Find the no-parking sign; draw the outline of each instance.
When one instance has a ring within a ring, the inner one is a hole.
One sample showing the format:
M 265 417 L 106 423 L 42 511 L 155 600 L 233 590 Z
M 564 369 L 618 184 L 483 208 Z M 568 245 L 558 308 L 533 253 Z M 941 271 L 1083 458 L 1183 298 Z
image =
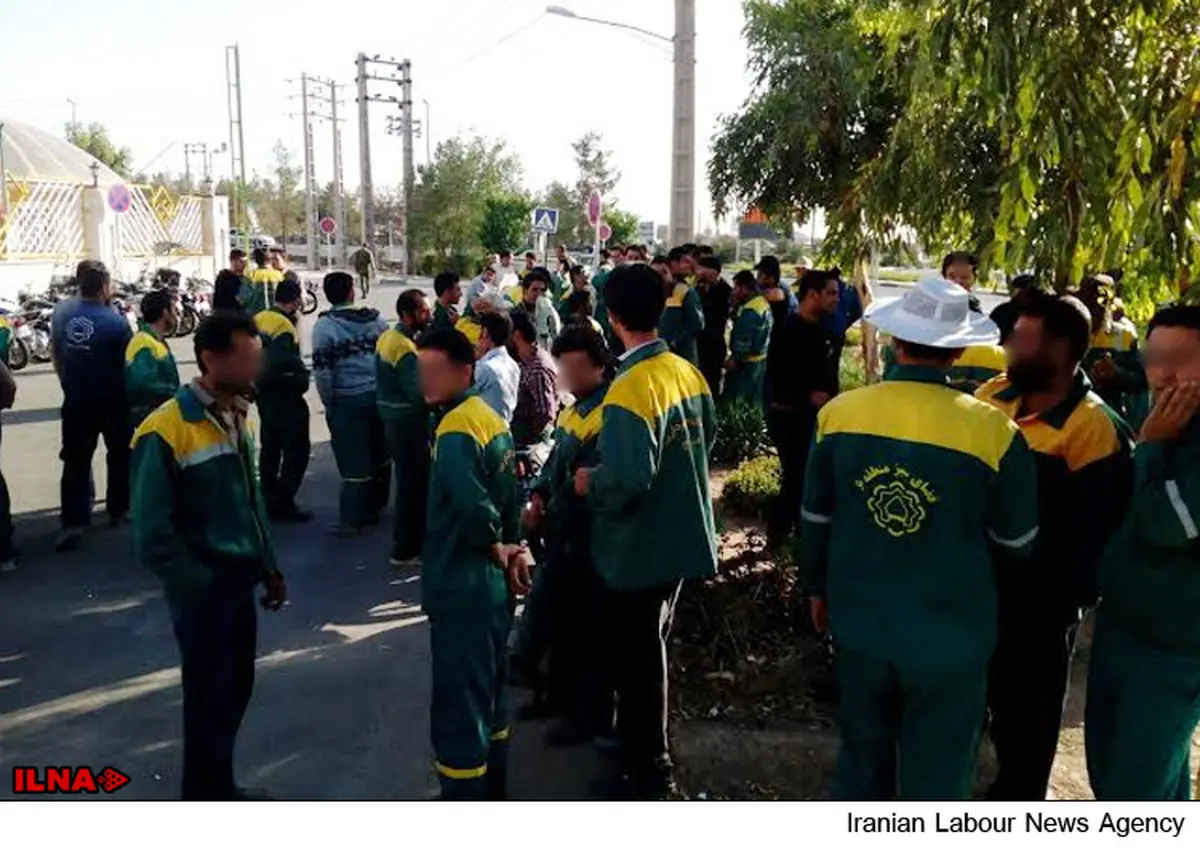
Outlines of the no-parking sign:
M 122 184 L 118 184 L 111 187 L 107 195 L 107 201 L 111 210 L 117 213 L 123 213 L 127 211 L 132 204 L 132 196 L 128 187 Z

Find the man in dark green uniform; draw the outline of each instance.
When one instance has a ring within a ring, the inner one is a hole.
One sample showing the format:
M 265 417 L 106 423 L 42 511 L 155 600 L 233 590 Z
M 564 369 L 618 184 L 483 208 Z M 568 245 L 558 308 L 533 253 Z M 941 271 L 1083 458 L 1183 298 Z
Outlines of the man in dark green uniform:
M 768 345 L 772 336 L 773 319 L 769 303 L 759 292 L 754 276 L 748 272 L 742 272 L 734 277 L 733 299 L 737 308 L 730 341 L 731 354 L 727 367 L 725 398 L 761 407 L 764 401 L 764 385 Z M 793 363 L 786 366 L 791 368 L 808 367 L 809 363 Z
M 133 437 L 131 533 L 137 558 L 162 580 L 181 656 L 183 704 L 183 760 L 182 795 L 184 800 L 240 800 L 254 797 L 235 784 L 233 762 L 236 736 L 253 690 L 257 627 L 254 586 L 265 584 L 264 609 L 278 610 L 286 600 L 286 587 L 277 565 L 262 497 L 256 482 L 254 441 L 246 420 L 248 405 L 244 399 L 261 370 L 261 349 L 253 320 L 242 312 L 217 312 L 200 323 L 194 337 L 200 376 L 146 418 Z
M 706 578 L 716 572 L 716 546 L 707 459 L 715 436 L 715 409 L 706 380 L 695 366 L 670 352 L 656 330 L 666 301 L 660 277 L 651 267 L 639 264 L 616 269 L 606 282 L 610 320 L 624 350 L 615 380 L 603 400 L 598 448 L 599 466 L 576 471 L 576 495 L 585 496 L 593 512 L 593 558 L 609 594 L 610 645 L 619 661 L 617 671 L 620 741 L 628 792 L 635 798 L 663 798 L 676 790 L 667 736 L 667 642 L 676 599 L 684 578 Z
M 304 396 L 310 385 L 310 375 L 301 355 L 297 324 L 303 293 L 298 282 L 286 280 L 276 287 L 274 308 L 257 313 L 254 319 L 264 346 L 263 371 L 257 383 L 257 398 L 262 425 L 260 475 L 269 516 L 275 521 L 305 523 L 312 519 L 311 513 L 298 507 L 295 500 L 310 461 L 310 411 Z
M 1094 604 L 1097 566 L 1106 542 L 1123 517 L 1132 483 L 1130 436 L 1124 423 L 1091 389 L 1080 365 L 1090 337 L 1090 316 L 1076 298 L 1045 296 L 1023 302 L 1008 340 L 1008 373 L 985 384 L 975 395 L 1000 409 L 1019 426 L 1037 464 L 1039 533 L 1030 562 L 1020 569 L 1001 569 L 997 575 L 999 622 L 997 648 L 990 667 L 988 700 L 991 719 L 989 731 L 996 750 L 999 771 L 987 795 L 991 800 L 1044 801 L 1057 746 L 1071 658 L 1082 610 Z
M 1085 278 L 1080 284 L 1079 297 L 1091 312 L 1093 332 L 1090 347 L 1084 361 L 1084 366 L 1097 391 L 1109 406 L 1127 420 L 1135 410 L 1134 401 L 1146 391 L 1147 383 L 1140 357 L 1136 330 L 1129 324 L 1115 320 L 1113 309 L 1117 294 L 1113 279 L 1105 274 Z
M 126 398 L 130 408 L 132 428 L 136 429 L 151 411 L 175 396 L 180 384 L 178 369 L 173 356 L 165 340 L 174 333 L 178 317 L 170 292 L 163 290 L 153 290 L 143 297 L 140 308 L 139 330 L 125 348 L 125 380 Z
M 434 286 L 436 300 L 430 330 L 453 329 L 459 320 L 457 305 L 462 297 L 460 276 L 452 272 L 442 272 L 435 277 Z
M 394 469 L 396 485 L 396 513 L 390 562 L 393 567 L 404 567 L 416 564 L 424 541 L 430 450 L 429 410 L 420 391 L 416 340 L 430 325 L 432 315 L 424 293 L 415 288 L 402 293 L 397 300 L 398 323 L 381 336 L 376 348 L 377 385 L 377 403 Z
M 691 263 L 691 257 L 680 248 L 674 248 L 667 258 L 668 273 L 663 277 L 666 290 L 666 302 L 659 326 L 659 336 L 669 347 L 671 351 L 695 365 L 699 366 L 698 339 L 705 326 L 703 305 L 698 293 L 683 274 L 683 269 L 694 267 Z
M 1200 722 L 1200 489 L 1200 310 L 1195 306 L 1175 306 L 1161 310 L 1149 324 L 1145 371 L 1155 399 L 1134 454 L 1135 484 L 1131 506 L 1100 567 L 1100 601 L 1089 672 L 1085 726 L 1088 769 L 1094 795 L 1101 801 L 1190 800 L 1192 736 Z
M 431 733 L 443 799 L 502 800 L 506 795 L 507 748 L 510 732 L 504 702 L 507 641 L 511 627 L 510 588 L 523 593 L 529 586 L 529 557 L 519 542 L 520 511 L 513 442 L 504 421 L 471 391 L 475 350 L 461 333 L 450 329 L 429 332 L 419 344 L 420 382 L 425 401 L 436 409 L 438 417 L 429 486 L 428 525 L 422 557 L 423 608 L 429 616 L 432 671 Z
M 818 630 L 831 629 L 835 641 L 842 743 L 834 794 L 844 800 L 891 799 L 951 800 L 969 797 L 986 700 L 987 667 L 996 639 L 996 592 L 992 552 L 1027 556 L 1037 535 L 1035 462 L 1018 428 L 1002 412 L 949 387 L 946 372 L 956 356 L 972 344 L 993 343 L 999 333 L 989 320 L 968 310 L 968 293 L 946 280 L 924 280 L 902 298 L 876 302 L 864 317 L 896 340 L 897 362 L 881 383 L 836 397 L 821 409 L 807 468 L 801 516 L 800 560 L 812 601 L 813 621 Z

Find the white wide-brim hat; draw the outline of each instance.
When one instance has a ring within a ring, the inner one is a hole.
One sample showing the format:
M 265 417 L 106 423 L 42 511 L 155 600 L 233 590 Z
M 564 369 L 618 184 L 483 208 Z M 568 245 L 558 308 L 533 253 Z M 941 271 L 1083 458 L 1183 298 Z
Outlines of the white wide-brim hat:
M 941 349 L 957 349 L 980 345 L 993 345 L 999 342 L 1000 330 L 989 318 L 970 309 L 968 292 L 959 285 L 940 278 L 930 277 L 922 280 L 903 296 L 875 301 L 865 310 L 864 319 L 899 340 Z

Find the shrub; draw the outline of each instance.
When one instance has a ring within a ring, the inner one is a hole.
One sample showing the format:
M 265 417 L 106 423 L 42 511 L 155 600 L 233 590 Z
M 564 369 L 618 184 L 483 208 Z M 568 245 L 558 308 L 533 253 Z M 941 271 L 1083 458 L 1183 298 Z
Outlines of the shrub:
M 717 428 L 711 459 L 715 464 L 736 464 L 768 452 L 769 444 L 764 413 L 761 407 L 740 401 L 721 404 L 717 411 Z
M 780 460 L 775 456 L 761 456 L 742 463 L 730 474 L 725 483 L 722 496 L 725 507 L 733 514 L 751 518 L 765 518 L 780 493 L 781 473 Z

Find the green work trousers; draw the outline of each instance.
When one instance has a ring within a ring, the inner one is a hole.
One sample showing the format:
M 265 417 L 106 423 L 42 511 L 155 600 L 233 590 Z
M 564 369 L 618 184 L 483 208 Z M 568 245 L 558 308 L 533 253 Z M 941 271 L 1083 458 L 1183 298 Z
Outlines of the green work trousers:
M 448 800 L 505 800 L 507 793 L 507 756 L 510 731 L 505 701 L 507 643 L 512 623 L 512 614 L 507 601 L 500 604 L 472 604 L 430 612 L 430 628 L 432 676 L 431 733 L 442 797 Z
M 258 401 L 261 425 L 260 478 L 264 497 L 269 511 L 280 512 L 295 508 L 296 496 L 303 481 L 310 459 L 309 407 L 303 395 L 287 394 L 262 394 Z
M 1088 773 L 1095 797 L 1102 801 L 1158 801 L 1191 799 L 1190 749 L 1192 735 L 1200 721 L 1200 656 L 1176 654 L 1148 646 L 1105 617 L 1102 609 L 1097 621 L 1090 662 L 1084 727 Z
M 398 560 L 407 560 L 419 555 L 423 546 L 427 517 L 426 512 L 431 452 L 428 423 L 423 420 L 418 422 L 383 419 L 388 450 L 393 464 L 396 486 L 395 519 L 392 557 Z
M 755 362 L 738 362 L 736 368 L 727 375 L 723 399 L 732 402 L 740 401 L 754 406 L 761 407 L 763 403 L 763 395 L 766 361 L 762 360 Z
M 326 410 L 327 419 L 335 461 L 342 480 L 340 499 L 340 524 L 345 529 L 358 529 L 377 524 L 382 510 L 386 505 L 391 482 L 391 463 L 387 453 L 383 424 L 371 395 L 366 398 L 336 399 Z
M 839 800 L 966 800 L 970 794 L 986 702 L 987 660 L 967 667 L 947 669 L 911 668 L 888 659 L 856 651 L 838 649 L 836 670 L 842 738 L 833 797 Z

